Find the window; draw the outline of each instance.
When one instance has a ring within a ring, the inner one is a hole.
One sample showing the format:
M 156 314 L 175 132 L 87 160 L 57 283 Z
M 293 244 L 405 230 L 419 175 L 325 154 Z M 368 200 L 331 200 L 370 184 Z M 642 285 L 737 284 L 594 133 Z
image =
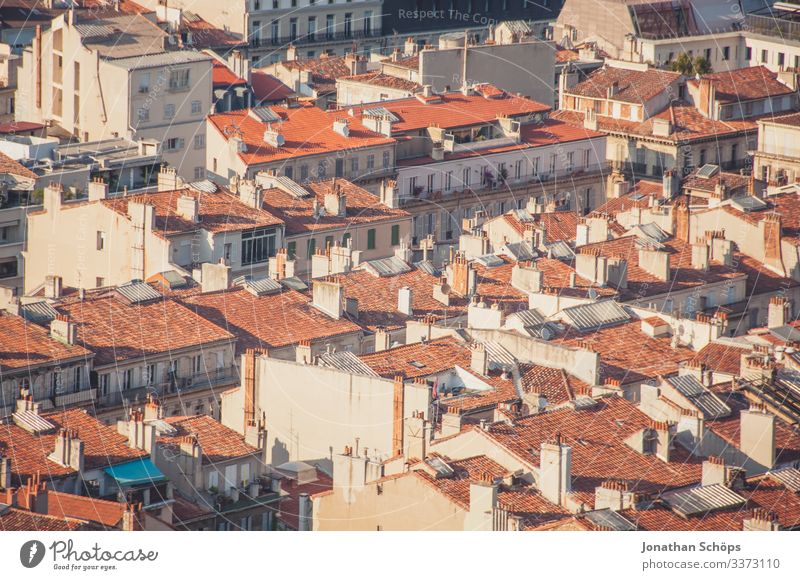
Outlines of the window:
M 383 168 L 385 169 L 389 168 L 390 164 L 390 152 L 386 151 L 384 152 L 383 153 Z
M 145 72 L 140 75 L 139 80 L 139 84 L 138 93 L 149 93 L 150 87 L 150 83 L 151 77 L 150 72 Z
M 83 367 L 79 366 L 73 369 L 73 375 L 74 391 L 78 391 L 81 389 L 83 381 Z
M 722 59 L 726 61 L 729 60 L 730 56 L 730 47 L 726 46 L 722 48 Z
M 557 157 L 556 154 L 551 154 L 549 168 L 549 173 L 554 175 L 556 168 Z
M 399 223 L 391 226 L 391 245 L 396 246 L 400 244 L 400 228 Z
M 785 60 L 785 54 L 782 52 L 778 52 L 777 59 L 777 63 L 780 68 L 783 68 Z
M 307 245 L 307 256 L 309 259 L 315 254 L 316 248 L 316 239 L 312 238 L 308 240 Z
M 290 179 L 293 179 L 293 168 L 292 166 L 288 166 L 284 168 L 284 175 Z
M 102 277 L 96 277 L 96 286 L 97 288 L 101 288 L 105 286 L 105 279 Z
M 194 177 L 196 180 L 200 180 L 205 179 L 205 167 L 203 166 L 196 166 L 194 169 Z
M 287 255 L 288 259 L 295 259 L 296 253 L 296 241 L 292 241 L 287 243 Z
M 470 168 L 468 167 L 463 169 L 462 174 L 462 181 L 464 188 L 469 187 L 470 183 Z
M 143 384 L 148 385 L 153 385 L 156 380 L 156 364 L 148 364 L 143 367 L 142 372 L 142 378 Z
M 132 388 L 133 380 L 133 369 L 127 369 L 122 372 L 122 380 L 121 389 L 126 390 Z
M 316 16 L 310 16 L 308 19 L 308 31 L 307 35 L 309 40 L 311 41 L 315 40 L 316 28 Z
M 300 178 L 301 182 L 308 180 L 309 172 L 309 170 L 308 165 L 305 164 L 300 166 Z
M 534 176 L 538 175 L 539 169 L 539 157 L 532 159 L 532 175 Z
M 574 166 L 574 153 L 573 151 L 569 151 L 566 155 L 566 170 L 571 172 Z
M 99 376 L 100 394 L 104 396 L 109 395 L 109 386 L 110 380 L 109 381 L 110 374 L 103 374 Z
M 373 227 L 367 231 L 367 249 L 372 250 L 376 248 L 376 231 Z
M 752 58 L 752 48 L 750 47 L 746 47 L 746 60 L 749 62 Z
M 326 38 L 330 39 L 334 37 L 335 25 L 335 15 L 330 14 L 326 16 L 326 26 L 325 30 Z
M 137 109 L 137 117 L 139 122 L 145 122 L 149 121 L 149 109 L 145 107 L 142 107 Z
M 711 60 L 711 50 L 712 49 L 708 48 L 704 50 L 704 56 L 706 60 L 710 62 Z
M 585 168 L 589 166 L 590 162 L 590 156 L 591 150 L 587 149 L 583 151 L 583 161 L 582 166 Z
M 348 38 L 352 36 L 352 13 L 345 13 L 344 18 L 344 37 Z
M 435 182 L 435 174 L 432 173 L 427 176 L 427 192 L 429 193 L 433 191 Z
M 342 238 L 342 246 L 345 247 L 349 247 L 350 243 L 350 241 L 352 237 L 350 233 L 345 233 Z
M 760 62 L 763 63 L 767 63 L 768 59 L 768 51 L 765 49 L 764 48 L 761 52 L 761 58 Z
M 452 176 L 453 172 L 451 171 L 447 171 L 445 175 L 444 186 L 445 191 L 450 191 L 452 188 Z
M 175 105 L 170 103 L 164 105 L 164 119 L 170 119 L 174 118 L 175 114 Z
M 321 161 L 318 165 L 318 178 L 323 180 L 326 176 L 326 167 L 325 162 Z
M 267 261 L 267 259 L 275 253 L 276 235 L 274 229 L 263 227 L 242 232 L 242 265 L 248 265 Z
M 273 44 L 277 44 L 279 41 L 279 20 L 273 20 L 270 25 L 271 29 L 271 40 Z
M 165 141 L 166 149 L 168 151 L 177 151 L 183 149 L 184 145 L 184 139 L 180 138 L 170 138 Z
M 96 248 L 99 251 L 103 250 L 105 246 L 105 232 L 101 231 L 97 231 Z
M 515 162 L 514 173 L 514 178 L 518 180 L 521 179 L 522 173 L 522 160 L 518 160 Z
M 195 375 L 203 372 L 202 355 L 197 355 L 192 358 L 192 374 Z
M 203 134 L 199 134 L 194 136 L 194 149 L 203 149 L 205 146 L 205 135 Z
M 189 86 L 189 77 L 190 73 L 189 69 L 170 70 L 169 85 L 169 90 L 186 90 Z
M 366 164 L 367 170 L 373 170 L 375 165 L 375 158 L 374 154 L 367 155 L 367 159 Z
M 363 18 L 363 30 L 365 36 L 370 36 L 372 32 L 372 15 L 373 15 L 372 11 L 365 11 Z
M 202 113 L 202 105 L 201 101 L 197 100 L 193 100 L 191 103 L 191 114 L 193 115 L 197 115 Z
M 216 488 L 218 491 L 219 485 L 219 472 L 214 468 L 212 468 L 212 471 L 208 472 L 207 477 L 207 484 L 206 489 Z
M 352 159 L 351 157 L 351 174 L 353 175 L 357 175 L 359 170 L 359 160 L 357 157 L 353 157 Z

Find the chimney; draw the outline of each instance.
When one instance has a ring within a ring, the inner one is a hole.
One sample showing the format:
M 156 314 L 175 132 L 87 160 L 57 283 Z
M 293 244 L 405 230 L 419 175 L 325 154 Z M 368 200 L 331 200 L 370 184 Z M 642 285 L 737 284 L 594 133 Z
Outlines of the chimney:
M 670 281 L 670 257 L 669 253 L 653 249 L 644 248 L 640 248 L 638 253 L 639 257 L 639 266 L 646 271 L 660 280 L 665 281 Z
M 180 464 L 179 467 L 190 484 L 198 488 L 204 488 L 202 468 L 202 459 L 203 453 L 195 433 L 181 437 L 179 443 L 179 449 L 180 453 L 179 460 Z M 230 487 L 238 487 L 238 481 L 224 481 L 225 488 L 223 491 L 227 494 Z
M 286 60 L 289 61 L 296 61 L 297 59 L 297 50 L 294 44 L 289 44 L 286 50 Z
M 157 420 L 162 418 L 163 414 L 163 409 L 154 396 L 148 395 L 146 403 L 144 409 L 144 421 L 152 421 Z
M 595 488 L 595 497 L 594 510 L 609 509 L 613 511 L 618 511 L 628 509 L 634 507 L 634 494 L 630 492 L 628 485 L 626 483 L 617 481 L 603 481 L 601 485 Z
M 11 488 L 12 474 L 12 461 L 10 457 L 0 456 L 0 488 L 7 490 Z
M 237 187 L 239 198 L 245 204 L 256 209 L 262 209 L 263 199 L 262 187 L 253 180 L 243 179 L 238 182 Z
M 69 316 L 62 314 L 57 314 L 55 318 L 50 323 L 50 337 L 60 342 L 71 345 L 76 344 L 77 334 L 77 325 L 70 320 Z
M 203 293 L 219 291 L 229 289 L 231 282 L 231 268 L 222 260 L 218 263 L 205 262 L 201 264 L 201 288 Z
M 257 392 L 256 389 L 257 361 L 259 355 L 267 355 L 267 351 L 264 349 L 247 348 L 241 359 L 241 365 L 242 383 L 244 391 L 244 425 L 245 431 L 247 426 L 255 424 L 256 417 L 255 413 Z
M 535 262 L 519 262 L 513 266 L 511 277 L 511 285 L 518 290 L 523 292 L 538 293 L 542 292 L 544 280 L 544 273 L 536 266 Z
M 672 218 L 673 223 L 672 225 L 675 238 L 686 242 L 690 242 L 690 214 L 688 205 L 685 200 L 674 204 Z
M 311 344 L 310 340 L 300 340 L 295 348 L 296 360 L 297 363 L 306 364 L 313 364 L 313 360 Z
M 182 194 L 178 197 L 177 202 L 176 213 L 185 219 L 194 223 L 198 223 L 199 219 L 199 202 L 198 198 L 191 195 Z
M 413 290 L 409 287 L 405 286 L 398 289 L 398 304 L 397 308 L 400 313 L 409 316 L 413 316 Z
M 489 362 L 488 355 L 484 343 L 474 343 L 471 349 L 471 370 L 482 376 L 488 375 L 489 367 Z
M 775 435 L 775 416 L 767 411 L 765 407 L 757 405 L 751 405 L 750 409 L 740 411 L 740 450 L 748 460 L 757 465 L 759 470 L 764 471 L 774 468 L 775 463 L 776 444 Z M 746 466 L 748 473 L 754 474 L 752 466 Z
M 709 456 L 707 460 L 703 461 L 702 468 L 701 484 L 703 487 L 718 484 L 729 488 L 733 486 L 735 482 L 744 472 L 740 469 L 726 465 L 722 458 L 714 456 Z
M 584 113 L 584 128 L 591 131 L 598 131 L 598 122 L 597 118 L 596 113 L 593 109 L 586 109 Z
M 298 515 L 298 531 L 310 531 L 312 527 L 312 504 L 308 492 L 303 492 L 299 494 Z
M 464 297 L 473 295 L 476 291 L 477 287 L 477 282 L 476 273 L 471 263 L 469 263 L 463 252 L 457 252 L 453 258 L 452 262 L 448 267 L 448 282 L 453 292 L 458 295 Z
M 404 418 L 405 396 L 405 387 L 402 376 L 398 375 L 394 377 L 393 388 L 393 435 L 392 446 L 393 456 L 399 456 L 403 454 L 404 432 Z
M 662 179 L 662 198 L 669 200 L 678 192 L 679 180 L 675 175 L 673 170 L 669 169 L 664 172 Z
M 417 53 L 419 48 L 417 43 L 415 42 L 414 38 L 409 36 L 406 39 L 404 43 L 403 54 L 409 57 L 413 56 Z
M 351 318 L 358 319 L 359 311 L 358 306 L 359 302 L 357 298 L 351 298 L 347 297 L 345 300 L 345 311 Z
M 83 472 L 84 462 L 84 444 L 78 437 L 77 431 L 63 428 L 57 432 L 55 439 L 55 448 L 48 458 L 62 466 L 67 467 L 79 472 Z
M 341 191 L 341 187 L 334 178 L 331 187 L 331 191 L 324 194 L 324 206 L 327 215 L 342 217 L 346 216 L 346 194 Z
M 492 531 L 493 517 L 494 511 L 498 506 L 498 492 L 499 486 L 490 474 L 485 473 L 481 475 L 479 480 L 470 482 L 469 489 L 469 511 L 465 520 L 465 529 L 471 531 Z
M 93 178 L 88 185 L 88 197 L 89 201 L 97 201 L 105 199 L 108 197 L 109 189 L 108 184 L 101 178 Z
M 782 231 L 781 216 L 776 213 L 768 213 L 759 223 L 759 227 L 762 231 L 764 254 L 763 263 L 781 275 L 786 275 L 783 263 L 782 256 L 781 237 Z
M 457 407 L 447 407 L 446 412 L 441 417 L 441 437 L 447 437 L 461 433 L 462 423 L 462 416 Z
M 123 514 L 122 525 L 122 531 L 141 531 L 144 529 L 143 522 L 144 517 L 142 510 L 142 503 L 137 504 L 128 504 Z
M 776 514 L 763 508 L 756 508 L 752 510 L 750 517 L 743 519 L 743 531 L 780 531 L 781 527 L 778 518 Z
M 381 352 L 390 349 L 390 333 L 386 328 L 382 326 L 378 326 L 375 331 L 374 338 L 375 343 L 374 352 Z
M 425 458 L 428 454 L 428 445 L 430 441 L 431 429 L 431 425 L 425 417 L 423 411 L 413 411 L 411 417 L 405 418 L 404 425 L 404 456 L 407 460 L 411 458 Z M 415 382 L 419 381 L 421 385 L 426 388 L 427 384 L 424 378 L 420 378 L 415 380 Z
M 48 514 L 48 491 L 46 482 L 41 481 L 38 471 L 35 475 L 29 478 L 23 487 L 18 490 L 17 495 L 17 504 L 19 508 L 27 510 L 34 513 L 43 514 Z
M 63 289 L 63 281 L 62 277 L 53 275 L 47 275 L 45 278 L 44 292 L 45 298 L 55 300 L 61 298 Z
M 156 436 L 154 424 L 145 423 L 144 414 L 141 410 L 130 410 L 128 421 L 118 421 L 118 432 L 122 433 L 124 430 L 128 440 L 129 448 L 143 450 L 151 454 Z
M 768 310 L 768 328 L 775 328 L 787 325 L 790 318 L 790 303 L 784 296 L 774 296 L 770 298 Z
M 45 212 L 51 212 L 55 213 L 61 211 L 63 189 L 60 183 L 51 182 L 44 190 L 43 195 L 43 207 Z
M 342 284 L 338 278 L 331 276 L 327 276 L 323 278 L 313 280 L 312 299 L 315 307 L 337 320 L 341 318 L 343 314 L 344 292 Z
M 652 445 L 650 449 L 654 455 L 665 462 L 669 462 L 671 450 L 673 446 L 673 436 L 674 428 L 666 421 L 650 421 L 649 429 Z
M 605 256 L 601 256 L 599 249 L 590 247 L 581 249 L 576 255 L 575 260 L 575 270 L 578 276 L 588 280 L 599 286 L 605 286 L 608 281 L 608 260 Z M 627 272 L 624 277 L 627 281 Z
M 349 120 L 345 118 L 341 118 L 334 121 L 332 127 L 333 131 L 338 134 L 344 137 L 349 137 Z
M 571 491 L 571 471 L 572 451 L 571 447 L 563 443 L 559 434 L 557 434 L 555 440 L 542 443 L 540 449 L 540 460 L 539 487 L 542 494 L 547 500 L 554 504 L 563 506 L 566 502 L 566 497 Z
M 696 243 L 692 244 L 691 249 L 692 253 L 691 258 L 692 268 L 706 272 L 709 270 L 710 251 L 710 247 L 706 244 L 704 240 L 698 240 Z
M 706 117 L 712 119 L 714 118 L 715 88 L 711 79 L 705 78 L 701 78 L 699 81 L 699 95 L 697 109 Z
M 168 167 L 164 166 L 159 173 L 157 180 L 157 189 L 159 192 L 168 191 L 175 191 L 181 188 L 182 182 L 178 176 L 174 167 Z
M 399 193 L 396 181 L 389 179 L 385 179 L 381 182 L 380 189 L 380 202 L 388 207 L 393 208 L 399 207 Z

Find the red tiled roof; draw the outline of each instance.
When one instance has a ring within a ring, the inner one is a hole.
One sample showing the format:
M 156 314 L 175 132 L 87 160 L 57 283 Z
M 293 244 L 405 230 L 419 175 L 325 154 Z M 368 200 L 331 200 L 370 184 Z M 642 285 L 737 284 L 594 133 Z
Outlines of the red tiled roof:
M 419 62 L 420 58 L 418 54 L 412 56 L 404 58 L 399 59 L 395 61 L 388 59 L 383 61 L 383 64 L 414 70 L 419 70 Z
M 312 194 L 305 198 L 298 198 L 278 188 L 263 190 L 263 208 L 281 219 L 285 224 L 286 236 L 384 221 L 393 221 L 410 217 L 407 211 L 397 208 L 391 208 L 381 203 L 375 195 L 345 179 L 338 178 L 323 181 L 309 182 L 302 186 Z M 317 200 L 320 207 L 324 207 L 326 193 L 331 193 L 335 187 L 346 195 L 346 215 L 342 217 L 325 213 L 323 217 L 314 217 L 313 200 Z
M 570 211 L 562 211 L 558 212 L 548 212 L 532 215 L 535 222 L 538 226 L 543 226 L 546 232 L 545 236 L 547 242 L 560 241 L 573 241 L 576 236 L 577 226 L 580 219 L 577 213 Z M 505 220 L 521 235 L 525 232 L 525 226 L 518 218 L 516 212 L 512 210 L 504 215 Z
M 684 486 L 699 481 L 701 473 L 701 462 L 678 449 L 672 451 L 675 458 L 668 463 L 654 456 L 638 453 L 625 443 L 626 439 L 650 425 L 651 420 L 634 405 L 621 397 L 611 396 L 599 399 L 595 407 L 583 410 L 575 410 L 568 407 L 519 419 L 512 425 L 504 423 L 493 423 L 488 431 L 473 428 L 476 433 L 482 434 L 499 444 L 528 464 L 538 467 L 540 445 L 560 434 L 562 441 L 572 447 L 572 490 L 579 500 L 590 506 L 594 504 L 594 490 L 601 482 L 610 479 L 628 482 L 632 491 L 648 493 Z
M 660 197 L 663 191 L 663 187 L 661 183 L 652 181 L 638 180 L 628 192 L 618 197 L 612 197 L 599 207 L 592 211 L 589 215 L 592 217 L 607 215 L 611 217 L 615 217 L 619 214 L 630 210 L 634 208 L 645 208 L 649 206 L 651 197 Z
M 128 216 L 128 203 L 132 201 L 154 205 L 155 217 L 154 233 L 161 237 L 196 231 L 201 228 L 212 233 L 231 232 L 254 228 L 282 224 L 281 220 L 262 209 L 257 209 L 244 203 L 237 197 L 223 190 L 212 193 L 201 193 L 190 188 L 178 190 L 148 193 L 102 200 L 105 206 L 124 216 Z M 199 200 L 199 221 L 195 223 L 185 218 L 177 212 L 178 199 L 182 196 L 192 197 Z
M 310 496 L 320 493 L 324 493 L 333 489 L 333 479 L 321 470 L 316 468 L 316 481 L 298 484 L 296 480 L 284 477 L 281 481 L 281 490 L 287 494 L 281 498 L 279 518 L 289 529 L 297 530 L 299 526 L 299 504 L 300 494 L 306 493 Z
M 571 330 L 558 340 L 569 346 L 578 346 L 585 342 L 600 355 L 602 377 L 599 382 L 609 378 L 618 380 L 625 384 L 651 379 L 663 374 L 674 372 L 678 364 L 693 358 L 694 352 L 684 347 L 672 348 L 670 337 L 652 338 L 641 331 L 641 323 L 638 319 L 624 324 L 603 328 L 593 332 L 581 334 Z
M 91 352 L 79 345 L 70 345 L 51 338 L 47 329 L 29 322 L 22 317 L 0 312 L 0 372 L 16 371 L 44 364 L 57 364 L 63 362 L 78 360 L 84 358 L 89 359 L 93 356 Z
M 669 86 L 677 81 L 681 77 L 680 73 L 651 68 L 644 71 L 606 66 L 593 72 L 583 81 L 568 90 L 568 94 L 597 99 L 605 100 L 608 96 L 608 90 L 616 84 L 617 92 L 610 98 L 611 100 L 635 103 L 645 103 L 666 91 Z
M 2 152 L 0 152 L 0 174 L 8 174 L 22 177 L 34 180 L 38 178 L 37 174 L 22 165 Z
M 537 393 L 543 396 L 547 401 L 548 405 L 557 405 L 574 399 L 578 392 L 585 392 L 590 386 L 562 370 L 534 364 L 523 363 L 519 365 L 521 377 L 521 385 L 524 393 Z
M 0 531 L 31 531 L 46 532 L 75 531 L 89 528 L 85 523 L 73 520 L 30 512 L 25 510 L 14 508 L 8 508 L 5 510 L 0 510 Z
M 467 346 L 453 338 L 447 337 L 424 343 L 417 343 L 400 346 L 384 351 L 362 355 L 358 358 L 383 378 L 393 378 L 398 375 L 402 375 L 407 379 L 430 376 L 458 366 L 466 369 L 470 367 L 471 353 Z
M 362 74 L 340 77 L 339 80 L 343 81 L 361 83 L 373 86 L 383 87 L 411 92 L 417 92 L 422 88 L 419 83 L 409 80 L 382 73 L 378 71 L 373 71 Z
M 294 94 L 294 91 L 279 80 L 273 76 L 254 69 L 251 73 L 251 85 L 256 101 L 260 103 L 265 102 L 279 102 L 285 100 Z
M 284 145 L 277 149 L 263 140 L 267 125 L 249 115 L 247 111 L 235 111 L 209 116 L 208 121 L 227 139 L 238 134 L 246 146 L 246 151 L 240 151 L 239 156 L 248 165 L 265 163 L 307 155 L 311 155 L 383 145 L 394 143 L 392 139 L 366 129 L 357 119 L 349 117 L 346 112 L 325 111 L 313 106 L 290 108 L 275 106 L 271 108 L 281 119 L 280 124 L 273 124 L 273 129 L 278 129 L 285 139 Z M 349 136 L 345 137 L 333 130 L 333 122 L 339 119 L 349 119 Z
M 24 121 L 10 121 L 12 122 L 0 123 L 0 134 L 7 134 L 24 133 L 39 130 L 45 128 L 45 125 L 39 123 Z
M 727 71 L 705 74 L 700 78 L 711 80 L 715 89 L 715 99 L 723 103 L 735 103 L 795 93 L 795 91 L 778 80 L 777 74 L 771 71 L 766 66 L 761 65 Z M 688 79 L 688 83 L 695 87 L 699 86 L 700 81 L 696 79 Z
M 74 429 L 84 444 L 84 468 L 88 470 L 116 465 L 149 456 L 145 451 L 129 447 L 127 437 L 118 433 L 115 427 L 107 426 L 81 409 L 67 409 L 67 410 L 42 414 L 43 417 L 57 428 Z M 12 423 L 0 424 L 0 447 L 4 448 L 3 454 L 11 458 L 13 474 L 17 485 L 38 473 L 45 480 L 56 478 L 74 473 L 73 469 L 62 466 L 48 458 L 55 448 L 55 433 L 36 436 Z
M 163 355 L 172 351 L 235 339 L 233 335 L 170 298 L 166 298 L 153 302 L 137 304 L 127 304 L 113 296 L 101 296 L 94 299 L 59 304 L 58 309 L 69 316 L 77 325 L 77 341 L 96 354 L 94 366 L 102 366 L 127 360 L 142 359 L 149 355 Z
M 740 370 L 741 360 L 740 358 L 742 354 L 749 353 L 752 349 L 752 345 L 737 345 L 730 343 L 723 343 L 711 342 L 702 348 L 690 362 L 695 366 L 702 364 L 712 371 L 733 375 L 738 375 Z
M 117 527 L 125 512 L 125 504 L 68 493 L 48 490 L 48 514 L 58 518 L 68 518 L 90 522 L 95 522 L 109 528 Z
M 286 290 L 277 294 L 256 296 L 242 288 L 234 288 L 225 291 L 193 295 L 185 299 L 186 305 L 198 315 L 228 330 L 236 336 L 238 352 L 242 352 L 248 348 L 275 348 L 296 344 L 302 340 L 317 340 L 352 333 L 360 332 L 361 328 L 345 317 L 335 320 L 313 307 L 307 296 L 292 290 Z
M 223 63 L 215 59 L 213 62 L 212 78 L 213 86 L 225 88 L 233 86 L 241 86 L 247 84 L 246 80 L 242 79 L 237 75 Z
M 181 24 L 184 29 L 192 34 L 192 42 L 191 47 L 195 49 L 201 49 L 228 48 L 247 44 L 242 40 L 237 38 L 230 33 L 211 24 L 195 13 L 184 10 Z
M 498 116 L 506 116 L 515 117 L 547 112 L 552 107 L 523 97 L 518 97 L 504 93 L 496 98 L 487 98 L 478 94 L 464 95 L 460 92 L 453 91 L 437 95 L 441 102 L 426 104 L 422 103 L 415 97 L 381 102 L 381 106 L 393 113 L 400 120 L 392 125 L 392 134 L 405 133 L 434 126 L 444 129 L 451 129 L 496 121 Z M 361 112 L 375 105 L 360 105 L 353 108 L 355 118 L 360 116 Z
M 195 416 L 181 416 L 165 417 L 164 420 L 179 431 L 174 435 L 158 437 L 161 445 L 179 446 L 181 438 L 190 435 L 195 435 L 202 450 L 204 464 L 213 464 L 260 453 L 258 449 L 244 442 L 244 437 L 235 431 L 223 425 L 208 415 L 199 415 Z

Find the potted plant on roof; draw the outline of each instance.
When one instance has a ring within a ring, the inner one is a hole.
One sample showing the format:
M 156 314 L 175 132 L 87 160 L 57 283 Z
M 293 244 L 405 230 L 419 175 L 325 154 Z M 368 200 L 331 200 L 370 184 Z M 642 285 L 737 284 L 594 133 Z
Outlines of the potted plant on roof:
M 422 193 L 424 189 L 422 185 L 418 185 L 413 188 L 413 189 L 412 193 L 414 197 L 419 197 Z

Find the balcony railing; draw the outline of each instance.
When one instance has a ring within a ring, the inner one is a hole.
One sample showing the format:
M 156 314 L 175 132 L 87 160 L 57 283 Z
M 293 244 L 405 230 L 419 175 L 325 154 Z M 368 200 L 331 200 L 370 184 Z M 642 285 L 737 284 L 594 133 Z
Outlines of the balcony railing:
M 236 366 L 228 366 L 182 377 L 176 376 L 164 381 L 147 384 L 134 388 L 119 390 L 114 390 L 98 397 L 98 405 L 105 407 L 114 407 L 124 403 L 129 405 L 145 402 L 149 394 L 158 397 L 184 393 L 238 381 L 238 370 Z
M 380 29 L 379 29 L 366 31 L 360 30 L 333 32 L 329 33 L 324 30 L 315 32 L 313 35 L 293 36 L 272 36 L 264 38 L 258 37 L 250 37 L 249 44 L 251 48 L 286 46 L 290 44 L 297 46 L 345 41 L 354 41 L 382 37 Z
M 403 192 L 400 196 L 400 202 L 401 206 L 427 201 L 442 201 L 454 198 L 466 192 L 471 196 L 506 190 L 514 191 L 515 195 L 541 194 L 540 189 L 545 186 L 565 182 L 567 186 L 573 180 L 596 175 L 607 175 L 611 169 L 610 163 L 597 164 L 585 169 L 574 169 L 570 171 L 564 170 L 552 172 L 540 172 L 535 175 L 529 175 L 519 178 L 494 179 L 489 183 L 458 188 L 448 191 L 437 190 L 429 191 L 419 186 L 417 188 L 418 194 Z
M 800 22 L 781 19 L 780 15 L 774 16 L 768 16 L 752 14 L 746 15 L 746 30 L 751 33 L 780 38 L 782 41 L 789 40 L 800 40 Z

